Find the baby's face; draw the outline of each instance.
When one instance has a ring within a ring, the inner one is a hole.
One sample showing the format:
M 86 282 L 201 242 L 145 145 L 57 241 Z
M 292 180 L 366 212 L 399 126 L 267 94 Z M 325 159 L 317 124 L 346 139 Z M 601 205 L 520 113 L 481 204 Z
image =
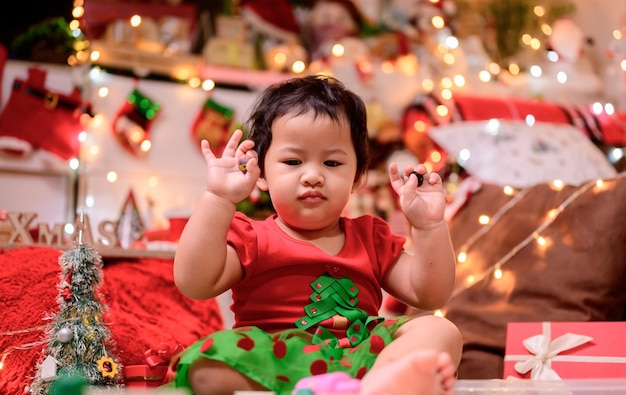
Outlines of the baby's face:
M 266 154 L 264 176 L 259 182 L 260 188 L 269 190 L 273 205 L 280 218 L 286 223 L 295 228 L 310 230 L 322 229 L 335 224 L 347 203 L 353 190 L 357 164 L 356 154 L 352 143 L 349 124 L 346 118 L 337 123 L 325 116 L 314 117 L 312 112 L 294 117 L 289 115 L 276 119 L 272 127 L 272 142 Z

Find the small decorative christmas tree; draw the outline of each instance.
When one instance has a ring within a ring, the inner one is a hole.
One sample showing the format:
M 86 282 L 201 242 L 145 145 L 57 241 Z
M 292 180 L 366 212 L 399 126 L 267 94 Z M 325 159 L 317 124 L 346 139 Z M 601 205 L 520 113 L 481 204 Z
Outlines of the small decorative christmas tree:
M 83 379 L 90 386 L 122 387 L 121 366 L 117 357 L 110 351 L 113 344 L 110 332 L 104 322 L 103 315 L 104 307 L 96 294 L 103 277 L 101 256 L 91 247 L 82 242 L 82 219 L 79 225 L 77 245 L 73 248 L 64 252 L 59 259 L 61 271 L 57 300 L 60 311 L 52 315 L 48 333 L 48 343 L 37 370 L 37 374 L 29 391 L 34 395 L 47 395 L 55 393 L 55 380 L 72 378 Z

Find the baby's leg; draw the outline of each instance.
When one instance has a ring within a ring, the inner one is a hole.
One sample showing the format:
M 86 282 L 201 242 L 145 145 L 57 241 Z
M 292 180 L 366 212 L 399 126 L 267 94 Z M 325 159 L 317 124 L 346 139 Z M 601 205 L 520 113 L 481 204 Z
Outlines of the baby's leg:
M 397 338 L 385 347 L 366 376 L 363 378 L 362 395 L 387 394 L 395 395 L 414 394 L 443 394 L 447 395 L 453 393 L 453 388 L 456 377 L 456 369 L 461 358 L 462 344 L 462 337 L 457 327 L 447 319 L 429 314 L 416 317 L 404 324 L 397 333 Z
M 413 351 L 425 349 L 432 349 L 449 354 L 453 364 L 456 368 L 460 362 L 463 345 L 462 335 L 456 326 L 450 321 L 444 318 L 430 314 L 425 314 L 414 318 L 407 322 L 398 330 L 396 339 L 386 346 L 377 358 L 372 368 L 373 369 L 399 359 Z
M 454 388 L 456 369 L 449 355 L 435 350 L 417 350 L 399 359 L 372 370 L 362 379 L 359 395 L 454 395 Z
M 193 362 L 189 369 L 188 378 L 194 395 L 232 395 L 234 391 L 264 391 L 268 390 L 256 382 L 251 380 L 225 363 L 218 361 L 201 358 Z

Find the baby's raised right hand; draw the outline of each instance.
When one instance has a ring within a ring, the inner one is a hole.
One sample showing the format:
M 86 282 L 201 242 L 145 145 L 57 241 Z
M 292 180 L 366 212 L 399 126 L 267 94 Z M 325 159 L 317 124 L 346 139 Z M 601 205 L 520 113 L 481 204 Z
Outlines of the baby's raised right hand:
M 207 167 L 207 192 L 228 200 L 234 204 L 236 204 L 248 197 L 254 188 L 260 175 L 260 169 L 257 162 L 258 157 L 255 151 L 253 150 L 254 142 L 250 140 L 245 140 L 239 143 L 243 133 L 239 129 L 234 131 L 223 151 L 222 155 L 219 158 L 213 153 L 207 140 L 202 140 L 201 144 L 201 148 Z M 246 163 L 245 172 L 240 167 L 240 163 L 243 158 L 249 158 Z

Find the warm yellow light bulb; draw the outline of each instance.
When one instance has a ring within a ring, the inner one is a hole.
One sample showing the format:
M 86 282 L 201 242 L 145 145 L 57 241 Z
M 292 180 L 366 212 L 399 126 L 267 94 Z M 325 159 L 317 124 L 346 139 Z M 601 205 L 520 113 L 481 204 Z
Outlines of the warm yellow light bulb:
M 141 151 L 144 152 L 148 152 L 151 148 L 151 144 L 152 144 L 150 140 L 145 140 L 141 142 L 140 147 Z
M 130 19 L 130 23 L 132 27 L 137 27 L 141 25 L 142 21 L 142 20 L 141 16 L 137 15 L 133 15 Z
M 334 46 L 333 44 L 331 51 L 332 55 L 336 57 L 340 57 L 344 55 L 345 51 L 345 49 L 343 45 L 339 44 L 335 44 Z
M 430 157 L 431 162 L 435 163 L 439 163 L 442 159 L 441 153 L 438 151 L 432 151 L 430 154 L 429 159 Z
M 432 25 L 437 29 L 442 29 L 444 26 L 445 28 L 445 23 L 444 19 L 440 16 L 434 16 L 431 20 Z
M 84 8 L 81 6 L 77 6 L 79 7 L 74 7 L 72 11 L 72 17 L 78 19 L 84 16 Z
M 443 62 L 448 65 L 452 65 L 455 63 L 456 59 L 456 57 L 451 53 L 447 53 L 443 55 Z
M 517 75 L 519 74 L 521 70 L 519 65 L 515 63 L 511 63 L 508 68 L 510 74 L 511 73 L 513 75 Z
M 201 86 L 204 91 L 210 91 L 214 89 L 215 87 L 215 83 L 213 80 L 209 79 L 206 80 L 201 83 Z
M 197 88 L 200 86 L 201 86 L 202 81 L 200 78 L 196 77 L 193 77 L 188 80 L 188 85 L 192 88 Z
M 414 130 L 421 133 L 426 132 L 427 126 L 425 122 L 420 120 L 417 120 L 413 125 Z
M 554 179 L 551 184 L 552 189 L 556 190 L 558 191 L 563 189 L 565 185 L 563 181 L 559 179 Z
M 436 112 L 440 117 L 444 117 L 448 115 L 449 113 L 449 109 L 444 105 L 438 105 L 436 108 Z
M 306 66 L 305 62 L 301 60 L 298 60 L 293 63 L 291 68 L 292 72 L 298 74 L 302 73 L 306 70 Z
M 546 13 L 545 7 L 538 5 L 533 8 L 533 11 L 537 17 L 543 17 Z
M 111 183 L 113 183 L 117 181 L 118 177 L 117 173 L 114 171 L 109 171 L 106 176 L 107 181 Z
M 483 82 L 489 82 L 491 79 L 491 73 L 490 73 L 486 70 L 481 70 L 478 75 L 479 80 Z
M 464 87 L 466 83 L 464 75 L 458 74 L 454 76 L 454 82 L 456 86 L 460 87 Z
M 157 187 L 159 183 L 159 179 L 158 177 L 153 175 L 154 176 L 149 177 L 148 182 L 149 187 L 154 188 L 156 188 Z
M 145 133 L 143 129 L 139 127 L 132 127 L 128 132 L 128 138 L 131 142 L 136 143 L 140 143 L 144 138 Z

